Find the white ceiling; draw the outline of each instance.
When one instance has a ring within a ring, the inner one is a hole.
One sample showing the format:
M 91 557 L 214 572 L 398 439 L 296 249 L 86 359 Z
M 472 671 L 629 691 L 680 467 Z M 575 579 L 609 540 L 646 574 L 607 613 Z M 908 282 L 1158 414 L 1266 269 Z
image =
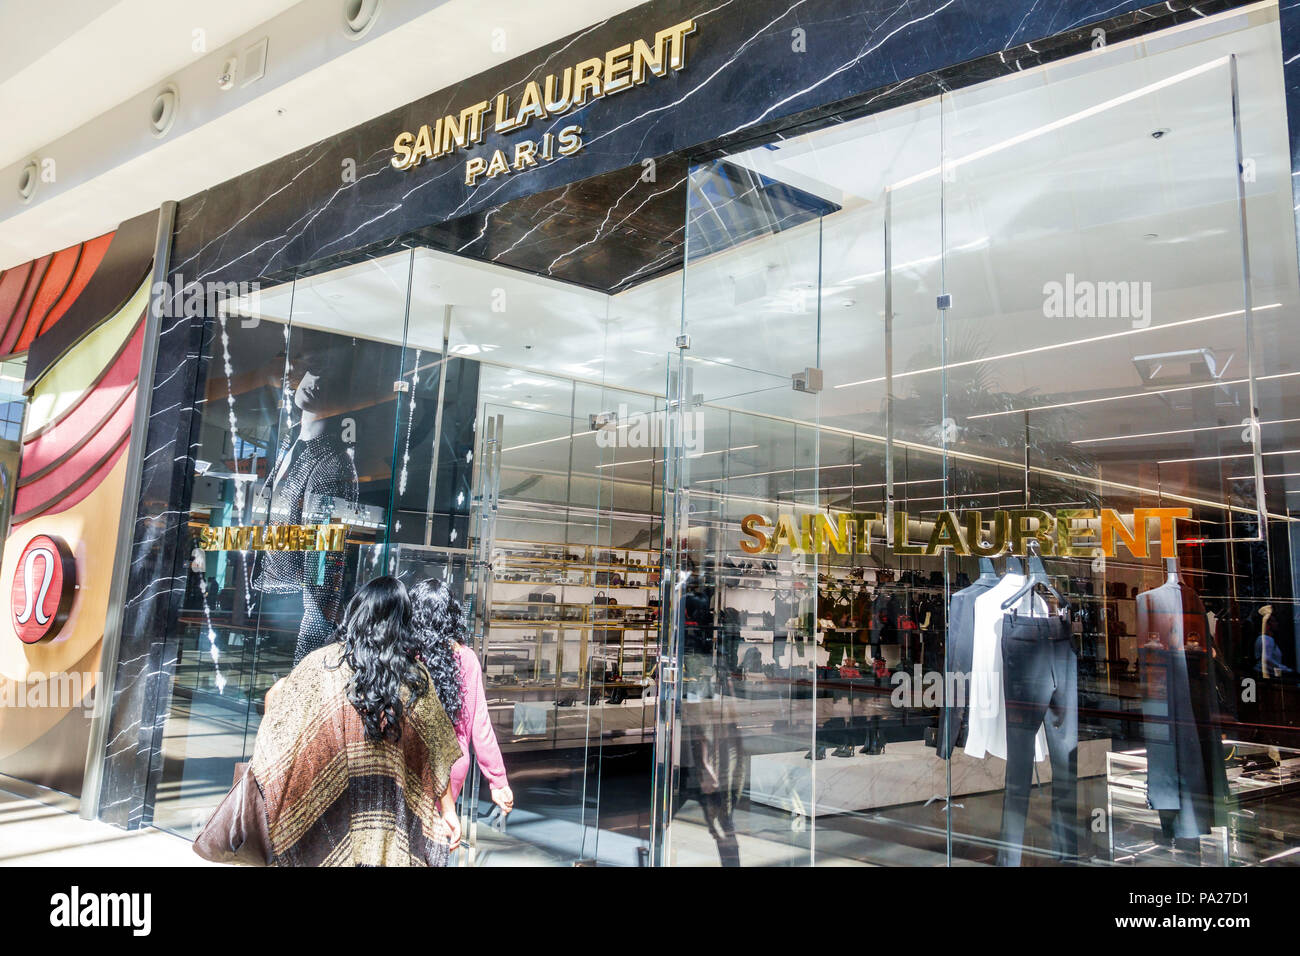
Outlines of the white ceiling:
M 383 0 L 377 25 L 358 42 L 345 37 L 342 27 L 343 0 L 232 0 L 219 4 L 197 0 L 86 2 L 82 0 L 54 0 L 40 4 L 0 4 L 0 114 L 6 127 L 0 148 L 0 270 L 103 233 L 169 199 L 182 199 L 637 5 L 640 0 L 573 0 L 520 3 L 515 0 Z M 264 37 L 269 39 L 266 76 L 250 86 L 221 91 L 215 81 L 224 59 Z M 168 136 L 156 140 L 146 124 L 152 98 L 166 82 L 178 86 L 181 108 Z M 23 165 L 32 158 L 56 160 L 57 181 L 42 184 L 29 205 L 19 202 L 16 185 Z M 194 29 L 206 30 L 206 54 L 190 49 Z M 494 44 L 494 30 L 503 30 L 504 46 Z
M 19 160 L 202 57 L 194 48 L 198 29 L 208 51 L 219 48 L 298 2 L 294 0 L 167 0 L 42 0 L 36 13 L 36 5 L 12 2 L 0 5 L 0 116 L 5 117 L 5 135 L 0 141 L 0 169 Z

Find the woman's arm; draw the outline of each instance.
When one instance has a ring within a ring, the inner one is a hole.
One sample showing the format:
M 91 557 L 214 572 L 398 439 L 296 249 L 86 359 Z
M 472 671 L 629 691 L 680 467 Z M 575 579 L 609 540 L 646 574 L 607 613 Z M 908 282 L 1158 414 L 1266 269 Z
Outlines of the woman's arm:
M 479 768 L 489 783 L 493 801 L 508 813 L 513 808 L 513 795 L 509 789 L 507 777 L 498 741 L 491 723 L 485 697 L 481 668 L 475 653 L 463 644 L 458 650 L 462 661 L 463 695 L 465 712 L 470 721 L 469 736 Z
M 446 787 L 440 796 L 439 801 L 440 810 L 443 822 L 447 829 L 447 838 L 450 845 L 454 847 L 461 841 L 461 829 L 455 807 L 455 800 L 452 795 L 450 787 Z

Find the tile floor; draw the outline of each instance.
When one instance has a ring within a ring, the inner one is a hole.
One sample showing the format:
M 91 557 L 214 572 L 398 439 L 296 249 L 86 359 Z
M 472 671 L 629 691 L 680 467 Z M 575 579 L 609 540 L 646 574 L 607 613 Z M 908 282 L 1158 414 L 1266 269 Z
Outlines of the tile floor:
M 0 866 L 74 866 L 79 867 L 168 866 L 213 866 L 194 854 L 188 841 L 154 828 L 125 832 L 102 822 L 82 820 L 77 816 L 75 799 L 50 791 L 40 791 L 41 802 L 0 788 Z

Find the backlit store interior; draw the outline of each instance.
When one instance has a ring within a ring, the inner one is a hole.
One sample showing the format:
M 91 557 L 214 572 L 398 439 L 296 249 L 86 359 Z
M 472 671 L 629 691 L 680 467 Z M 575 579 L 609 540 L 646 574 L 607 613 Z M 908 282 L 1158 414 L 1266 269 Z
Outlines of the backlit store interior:
M 192 834 L 252 748 L 263 693 L 358 584 L 388 568 L 407 580 L 446 575 L 474 609 L 474 638 L 518 806 L 503 827 L 468 796 L 474 863 L 731 864 L 1283 864 L 1300 860 L 1300 773 L 1291 495 L 1300 489 L 1300 345 L 1285 330 L 1300 301 L 1276 6 L 1266 3 L 946 94 L 705 159 L 660 163 L 651 197 L 627 202 L 641 167 L 497 207 L 302 270 L 211 326 L 190 529 L 258 524 L 287 473 L 274 467 L 286 435 L 310 439 L 330 491 L 303 496 L 300 519 L 348 524 L 344 551 L 303 555 L 295 589 L 251 551 L 198 551 L 191 569 L 154 823 Z M 877 532 L 865 553 L 745 552 L 745 516 L 907 512 L 912 539 L 925 542 L 940 511 L 1027 509 L 1185 507 L 1176 560 L 1043 556 L 1048 598 L 1068 608 L 1070 648 L 1052 660 L 1046 753 L 1019 724 L 982 754 L 932 696 L 898 697 L 896 676 L 957 670 L 958 595 L 982 575 L 1016 571 L 1011 558 L 901 555 Z M 1163 587 L 1182 601 L 1182 636 L 1173 642 L 1149 621 L 1147 592 Z

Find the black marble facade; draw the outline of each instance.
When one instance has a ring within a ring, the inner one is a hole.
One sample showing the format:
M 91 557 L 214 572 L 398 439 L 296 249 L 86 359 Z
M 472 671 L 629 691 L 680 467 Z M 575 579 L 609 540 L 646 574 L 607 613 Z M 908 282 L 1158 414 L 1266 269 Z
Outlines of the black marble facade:
M 1089 50 L 1099 24 L 1110 42 L 1242 4 L 1229 0 L 1148 2 L 1104 0 L 655 0 L 182 201 L 171 256 L 171 274 L 191 281 L 251 281 L 284 276 L 363 247 L 402 244 L 402 237 L 465 215 L 488 216 L 500 204 L 657 159 L 670 174 L 619 192 L 587 241 L 592 242 L 659 193 L 679 188 L 685 161 L 735 146 L 877 110 Z M 166 319 L 161 335 L 110 732 L 100 816 L 121 827 L 136 827 L 150 821 L 160 742 L 175 651 L 168 641 L 184 589 L 184 534 L 193 470 L 192 451 L 205 379 L 203 318 Z M 394 135 L 505 91 L 515 97 L 526 82 L 689 18 L 698 22 L 685 69 L 503 137 L 489 131 L 484 144 L 406 172 L 389 163 Z M 573 156 L 467 187 L 462 180 L 465 160 L 572 123 L 583 126 L 585 147 Z M 1281 4 L 1288 101 L 1300 91 L 1300 3 Z M 1291 112 L 1292 143 L 1300 132 L 1299 106 Z

